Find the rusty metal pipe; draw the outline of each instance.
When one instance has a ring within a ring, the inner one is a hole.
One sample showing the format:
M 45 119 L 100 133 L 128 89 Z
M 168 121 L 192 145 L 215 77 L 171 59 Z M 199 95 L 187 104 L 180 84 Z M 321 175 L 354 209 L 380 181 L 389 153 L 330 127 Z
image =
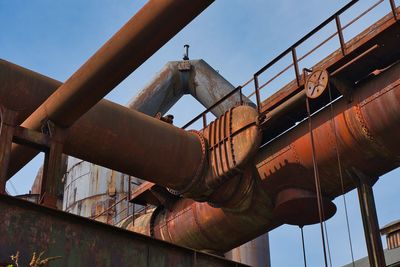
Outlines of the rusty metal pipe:
M 196 0 L 192 1 L 180 0 L 151 0 L 133 17 L 83 65 L 21 125 L 27 128 L 39 129 L 44 120 L 50 120 L 60 127 L 69 127 L 80 117 L 98 102 L 117 85 L 193 19 L 214 1 L 212 0 Z
M 99 165 L 176 189 L 183 187 L 195 174 L 201 160 L 202 150 L 200 142 L 196 135 L 151 117 L 106 100 L 102 100 L 74 124 L 68 131 L 64 146 L 64 153 Z M 13 171 L 28 162 L 37 152 L 22 146 L 14 146 L 12 151 Z M 175 166 L 185 166 L 179 169 Z
M 43 103 L 62 83 L 60 82 L 12 63 L 5 60 L 0 59 L 0 105 L 17 112 L 16 123 L 19 125 Z
M 186 184 L 181 179 L 185 176 L 189 179 L 193 176 L 199 165 L 202 154 L 202 149 L 197 136 L 173 126 L 122 106 L 102 99 L 98 104 L 78 120 L 68 131 L 68 135 L 65 144 L 65 153 L 104 166 L 132 175 L 140 177 L 178 189 Z M 1 98 L 8 107 L 21 107 L 20 121 L 24 119 L 44 98 L 52 93 L 58 87 L 59 82 L 5 61 L 0 61 L 0 88 Z M 9 170 L 9 178 L 35 156 L 39 152 L 30 148 L 14 144 L 11 156 L 11 162 Z M 168 182 L 157 181 L 160 176 L 169 177 Z M 149 175 L 145 174 L 149 168 L 153 170 Z M 16 96 L 25 95 L 21 101 Z M 133 168 L 138 168 L 138 172 L 132 172 Z M 182 165 L 186 168 L 175 168 Z M 133 156 L 129 151 L 135 151 Z M 114 152 L 120 156 L 112 155 Z M 193 168 L 192 172 L 187 170 Z
M 302 124 L 261 149 L 255 159 L 257 169 L 253 174 L 255 182 L 254 193 L 247 196 L 251 202 L 246 210 L 239 211 L 223 208 L 214 208 L 206 203 L 194 202 L 186 199 L 178 201 L 171 210 L 156 214 L 153 225 L 147 225 L 147 229 L 138 229 L 144 233 L 153 231 L 154 237 L 194 248 L 224 252 L 245 242 L 282 224 L 273 214 L 273 201 L 277 193 L 285 188 L 292 187 L 314 190 L 310 140 L 306 125 Z M 344 174 L 354 168 L 371 177 L 377 177 L 399 166 L 400 162 L 400 141 L 397 137 L 400 132 L 400 64 L 399 64 L 356 87 L 353 103 L 349 104 L 344 98 L 333 104 L 338 140 Z M 321 185 L 323 194 L 332 198 L 342 194 L 336 157 L 334 137 L 331 121 L 331 112 L 329 107 L 313 116 L 314 133 L 316 140 L 316 152 L 321 179 Z M 351 178 L 344 175 L 345 191 L 356 188 Z M 141 218 L 137 218 L 135 224 L 141 225 Z
M 355 185 L 352 181 L 350 172 L 355 168 L 370 177 L 378 177 L 400 165 L 400 143 L 397 136 L 400 132 L 400 64 L 397 64 L 379 75 L 363 82 L 355 89 L 354 100 L 351 104 L 343 98 L 335 103 L 331 112 L 329 107 L 312 117 L 313 130 L 316 142 L 316 154 L 320 175 L 322 190 L 324 194 L 333 198 L 341 194 L 341 189 L 336 150 L 336 138 L 342 167 L 345 191 L 353 189 Z M 312 153 L 308 126 L 305 122 L 286 133 L 261 149 L 256 158 L 256 165 L 263 182 L 264 189 L 271 195 L 277 194 L 281 189 L 294 186 L 306 189 L 313 189 L 313 174 Z M 332 114 L 334 118 L 334 126 L 332 120 Z M 334 128 L 336 128 L 336 137 Z

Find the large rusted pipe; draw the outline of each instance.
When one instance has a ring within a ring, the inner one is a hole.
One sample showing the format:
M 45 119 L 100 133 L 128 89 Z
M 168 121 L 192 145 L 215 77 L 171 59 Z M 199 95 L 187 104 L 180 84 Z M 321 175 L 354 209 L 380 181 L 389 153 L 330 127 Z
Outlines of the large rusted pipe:
M 347 103 L 344 98 L 333 105 L 333 115 L 329 108 L 313 117 L 312 122 L 315 141 L 315 150 L 321 181 L 322 190 L 327 196 L 335 197 L 341 194 L 341 189 L 336 149 L 338 149 L 341 162 L 345 191 L 355 188 L 351 178 L 352 172 L 356 169 L 369 177 L 376 178 L 400 165 L 400 142 L 397 136 L 400 132 L 400 64 L 397 64 L 374 78 L 369 79 L 361 83 L 356 90 L 353 103 Z M 261 149 L 256 158 L 257 168 L 263 181 L 263 187 L 270 195 L 274 195 L 284 188 L 295 186 L 311 190 L 314 186 L 312 155 L 308 125 L 305 121 L 297 127 L 283 135 Z M 334 115 L 334 125 L 331 119 Z M 337 130 L 335 135 L 334 126 Z
M 214 1 L 212 0 L 195 0 L 191 1 L 181 0 L 151 0 L 133 17 L 83 65 L 21 125 L 31 129 L 39 129 L 44 120 L 50 120 L 60 127 L 69 127 L 133 71 L 200 13 Z
M 195 174 L 201 162 L 202 150 L 199 140 L 196 135 L 151 117 L 106 100 L 103 100 L 80 118 L 69 130 L 64 145 L 64 153 L 100 165 L 173 188 L 178 189 L 186 184 Z M 24 146 L 15 146 L 12 152 L 12 162 L 18 163 L 17 169 L 31 159 L 37 152 L 33 150 L 33 156 Z M 177 169 L 176 166 L 183 166 Z
M 0 59 L 0 105 L 17 112 L 17 118 L 16 123 L 20 124 L 42 104 L 62 83 L 58 81 L 45 76 L 4 60 Z
M 129 174 L 143 178 L 178 189 L 184 186 L 194 175 L 199 166 L 202 155 L 202 148 L 196 135 L 122 106 L 106 100 L 102 100 L 78 120 L 68 131 L 68 135 L 65 144 L 65 153 L 80 158 Z M 2 103 L 10 108 L 20 107 L 19 121 L 23 120 L 45 97 L 49 95 L 59 86 L 59 82 L 5 61 L 0 61 L 0 91 Z M 22 146 L 14 146 L 9 171 L 10 177 L 36 155 L 38 151 Z M 157 180 L 159 176 L 168 177 L 165 183 Z M 25 96 L 21 101 L 14 96 Z M 127 151 L 135 151 L 135 156 Z M 186 183 L 181 179 L 186 175 Z M 112 150 L 120 156 L 113 155 Z M 176 166 L 186 166 L 183 168 L 176 168 Z M 132 172 L 133 168 L 139 171 Z M 147 176 L 146 171 L 150 171 Z M 161 156 L 163 154 L 169 157 Z
M 273 213 L 275 195 L 285 188 L 299 188 L 315 190 L 312 166 L 311 146 L 307 123 L 303 123 L 288 133 L 262 148 L 255 160 L 257 170 L 253 174 L 255 185 L 253 193 L 248 195 L 249 204 L 247 209 L 240 212 L 231 209 L 213 208 L 209 204 L 183 200 L 178 201 L 171 210 L 153 214 L 152 223 L 140 229 L 133 226 L 128 227 L 134 230 L 139 230 L 143 233 L 153 233 L 154 237 L 198 249 L 213 250 L 224 252 L 282 224 Z M 400 142 L 397 137 L 400 131 L 400 63 L 376 77 L 366 81 L 355 89 L 354 102 L 350 104 L 343 98 L 333 105 L 340 153 L 346 191 L 352 189 L 356 186 L 346 173 L 356 169 L 371 177 L 377 177 L 399 166 L 400 162 Z M 314 133 L 316 140 L 316 154 L 320 171 L 321 185 L 324 195 L 334 197 L 342 194 L 335 148 L 335 143 L 331 120 L 332 113 L 329 107 L 312 117 Z M 135 220 L 135 225 L 143 225 L 143 221 L 149 220 L 149 215 Z

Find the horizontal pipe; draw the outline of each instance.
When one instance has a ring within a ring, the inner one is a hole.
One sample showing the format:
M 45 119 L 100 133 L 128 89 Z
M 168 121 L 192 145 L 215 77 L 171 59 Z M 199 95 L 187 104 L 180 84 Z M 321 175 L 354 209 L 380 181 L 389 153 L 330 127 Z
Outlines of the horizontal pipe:
M 155 214 L 154 224 L 146 229 L 137 229 L 132 225 L 127 228 L 154 233 L 154 237 L 201 250 L 213 250 L 219 252 L 225 252 L 262 234 L 282 224 L 273 214 L 273 205 L 277 192 L 289 187 L 315 190 L 312 163 L 310 136 L 305 122 L 261 149 L 255 159 L 256 170 L 251 174 L 255 182 L 253 192 L 244 203 L 251 201 L 247 209 L 241 211 L 223 208 L 215 208 L 206 203 L 201 203 L 185 199 L 177 201 L 171 209 Z M 355 88 L 354 102 L 350 104 L 344 98 L 333 104 L 333 113 L 328 107 L 312 117 L 314 136 L 316 140 L 316 154 L 321 180 L 321 187 L 323 194 L 333 198 L 343 193 L 340 184 L 337 158 L 331 118 L 333 114 L 336 126 L 343 174 L 356 168 L 370 177 L 377 177 L 399 166 L 400 162 L 400 141 L 397 137 L 400 133 L 400 63 L 377 76 L 367 81 Z M 348 175 L 344 175 L 345 191 L 352 189 L 356 186 Z M 134 222 L 141 226 L 141 217 Z
M 255 159 L 257 171 L 253 176 L 258 182 L 257 192 L 251 197 L 252 203 L 248 209 L 240 213 L 211 207 L 206 203 L 179 201 L 171 211 L 164 214 L 168 219 L 157 218 L 155 228 L 164 229 L 155 237 L 202 249 L 215 249 L 215 238 L 224 237 L 220 249 L 226 251 L 263 233 L 279 225 L 272 216 L 272 202 L 276 193 L 286 186 L 295 187 L 314 188 L 313 180 L 309 133 L 304 123 L 300 125 L 261 149 Z M 358 86 L 355 90 L 354 101 L 350 104 L 343 98 L 333 105 L 343 172 L 357 168 L 368 176 L 376 177 L 399 166 L 399 143 L 397 136 L 400 132 L 400 65 L 396 65 Z M 126 161 L 136 161 L 132 155 L 121 155 L 114 149 L 127 144 L 121 144 L 116 133 L 123 133 L 124 140 L 128 134 L 124 129 L 113 129 L 114 117 L 105 114 L 123 109 L 122 114 L 132 112 L 103 99 L 98 105 L 102 110 L 95 113 L 106 115 L 104 125 L 94 112 L 92 118 L 86 117 L 90 126 L 82 124 L 83 132 L 78 125 L 73 132 L 73 143 L 66 146 L 75 150 L 76 154 L 103 160 L 108 157 L 111 161 L 114 154 L 118 157 L 112 168 L 117 170 L 122 166 L 115 166 Z M 339 181 L 335 149 L 335 142 L 330 119 L 332 115 L 329 107 L 312 117 L 317 141 L 316 152 L 321 178 L 323 194 L 333 197 L 342 194 Z M 100 145 L 104 137 L 115 143 L 115 147 L 107 143 L 104 151 Z M 96 144 L 96 134 L 100 130 L 105 132 L 110 131 L 110 136 L 102 136 Z M 346 191 L 354 187 L 349 178 L 345 176 Z M 169 168 L 184 166 L 178 159 Z M 120 118 L 128 121 L 137 115 L 125 115 Z M 90 130 L 93 136 L 85 137 L 84 134 Z M 152 173 L 147 164 L 141 167 Z M 99 123 L 101 128 L 90 129 L 91 126 L 95 127 Z M 125 172 L 129 174 L 129 166 L 125 166 Z M 89 140 L 80 140 L 80 135 Z M 177 224 L 176 218 L 183 218 Z M 81 118 L 73 127 L 80 124 Z M 82 155 L 82 153 L 88 153 L 94 155 Z M 86 146 L 85 142 L 93 142 Z M 232 234 L 240 229 L 240 233 Z M 187 216 L 179 215 L 181 213 L 187 214 Z M 178 228 L 185 231 L 178 232 Z M 183 150 L 184 155 L 189 155 Z M 232 232 L 231 229 L 239 229 Z M 93 108 L 86 116 L 92 112 Z
M 64 152 L 69 155 L 89 161 L 130 175 L 139 177 L 169 187 L 179 190 L 187 184 L 195 174 L 201 162 L 202 152 L 200 141 L 196 135 L 151 117 L 106 100 L 102 100 L 79 119 L 73 126 L 68 129 L 64 147 Z M 30 110 L 39 104 L 46 95 L 50 95 L 61 83 L 5 61 L 0 61 L 0 99 L 7 99 L 6 106 L 13 107 L 19 104 L 19 98 L 11 97 L 3 98 L 3 93 L 6 97 L 11 89 L 14 95 L 19 95 L 21 91 L 30 101 L 21 101 L 20 106 L 23 111 L 21 118 L 28 115 Z M 13 144 L 9 169 L 9 179 L 39 152 L 28 147 Z M 20 85 L 12 88 L 11 84 Z M 176 166 L 186 166 L 183 168 L 176 168 Z
M 0 59 L 0 105 L 17 112 L 17 116 L 16 123 L 19 125 L 43 103 L 62 83 L 60 82 L 12 63 L 5 60 Z
M 344 182 L 345 191 L 353 190 L 354 186 L 351 177 L 351 171 L 355 168 L 370 177 L 378 177 L 400 165 L 400 141 L 396 137 L 400 132 L 400 64 L 397 64 L 377 76 L 361 82 L 354 90 L 353 102 L 349 103 L 345 98 L 336 101 L 331 110 L 329 106 L 312 117 L 313 134 L 315 141 L 315 152 L 317 160 L 323 193 L 333 198 L 342 194 L 336 149 L 339 151 Z M 312 153 L 308 123 L 303 122 L 262 148 L 257 155 L 256 164 L 259 174 L 263 181 L 263 187 L 271 195 L 275 195 L 282 188 L 296 186 L 310 190 L 314 188 L 313 179 L 313 172 Z
M 151 0 L 133 17 L 83 65 L 42 104 L 22 125 L 27 128 L 39 130 L 44 120 L 49 120 L 61 127 L 69 127 L 131 73 L 208 6 L 214 1 L 212 0 L 196 0 L 192 1 L 180 0 Z

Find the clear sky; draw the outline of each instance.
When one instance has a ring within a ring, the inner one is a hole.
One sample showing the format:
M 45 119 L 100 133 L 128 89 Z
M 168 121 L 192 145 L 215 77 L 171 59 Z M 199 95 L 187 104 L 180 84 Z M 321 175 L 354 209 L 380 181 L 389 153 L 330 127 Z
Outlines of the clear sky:
M 164 46 L 106 97 L 110 100 L 124 104 L 141 89 L 166 62 L 181 59 L 184 44 L 190 44 L 190 59 L 204 59 L 222 75 L 235 86 L 240 85 L 251 77 L 253 73 L 349 1 L 347 0 L 309 0 L 305 1 L 291 0 L 277 1 L 255 0 L 218 0 Z M 145 1 L 111 0 L 34 0 L 0 0 L 0 58 L 5 59 L 59 80 L 64 81 L 79 67 L 135 13 L 144 5 Z M 283 226 L 270 232 L 271 259 L 273 266 L 303 266 L 300 233 L 298 228 L 291 226 Z M 374 188 L 379 219 L 381 226 L 400 217 L 399 201 L 400 171 L 396 170 L 380 178 Z M 335 200 L 339 212 L 327 222 L 330 248 L 333 266 L 339 266 L 351 262 L 341 196 Z M 354 254 L 356 258 L 364 257 L 366 253 L 356 192 L 352 190 L 347 197 Z M 323 261 L 319 225 L 305 227 L 306 250 L 309 266 L 323 266 Z M 38 157 L 12 179 L 12 184 L 8 183 L 7 189 L 14 194 L 27 193 L 42 159 Z M 171 111 L 175 115 L 177 123 L 181 125 L 203 109 L 187 96 Z M 345 32 L 345 39 L 349 38 L 385 14 L 389 12 L 389 4 L 386 0 L 375 12 Z M 362 0 L 351 11 L 343 15 L 343 24 L 349 21 L 352 15 L 361 12 L 377 0 Z M 338 44 L 334 40 L 300 67 L 310 67 Z M 311 45 L 327 34 L 333 33 L 333 24 L 326 29 L 310 43 L 299 49 L 299 57 Z M 285 81 L 279 81 L 263 94 L 268 95 L 293 78 L 290 71 L 284 75 Z

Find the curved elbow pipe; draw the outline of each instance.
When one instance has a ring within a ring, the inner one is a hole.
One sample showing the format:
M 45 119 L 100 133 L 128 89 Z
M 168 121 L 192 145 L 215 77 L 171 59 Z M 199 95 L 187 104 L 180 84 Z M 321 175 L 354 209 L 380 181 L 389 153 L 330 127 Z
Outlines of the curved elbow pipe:
M 185 94 L 190 94 L 206 108 L 210 107 L 220 99 L 236 88 L 230 83 L 208 64 L 203 60 L 185 60 L 183 61 L 175 61 L 169 62 L 164 66 L 160 72 L 156 74 L 152 81 L 147 84 L 142 91 L 127 104 L 129 108 L 142 112 L 151 116 L 155 116 L 157 112 L 164 114 Z M 223 115 L 226 111 L 240 103 L 240 96 L 238 92 L 210 111 L 217 117 Z M 242 95 L 242 99 L 245 104 L 255 107 L 255 105 L 246 97 Z

